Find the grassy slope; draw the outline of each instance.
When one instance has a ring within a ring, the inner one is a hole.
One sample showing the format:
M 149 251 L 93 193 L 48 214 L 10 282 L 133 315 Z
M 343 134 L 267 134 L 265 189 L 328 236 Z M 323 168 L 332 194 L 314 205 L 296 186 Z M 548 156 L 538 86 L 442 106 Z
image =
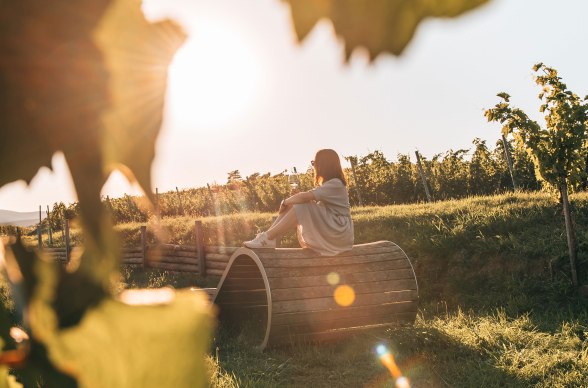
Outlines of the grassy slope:
M 513 296 L 503 290 L 513 282 L 526 282 L 530 279 L 565 278 L 569 272 L 566 243 L 561 213 L 555 200 L 546 194 L 513 194 L 425 204 L 359 208 L 353 210 L 356 243 L 384 240 L 394 241 L 404 249 L 412 260 L 416 270 L 422 297 L 425 302 L 443 300 L 451 306 L 504 306 L 504 301 L 494 299 Z M 202 220 L 207 243 L 213 245 L 238 245 L 270 225 L 272 213 L 246 213 L 235 215 L 206 218 Z M 160 229 L 159 238 L 172 243 L 193 243 L 193 217 L 162 219 L 161 229 L 149 224 L 150 239 L 154 239 L 153 231 Z M 576 210 L 575 215 L 580 246 L 581 276 L 585 273 L 588 237 L 588 193 L 572 197 Z M 124 224 L 117 227 L 127 245 L 138 245 L 140 240 L 139 224 Z M 283 246 L 298 246 L 293 232 L 284 239 Z
M 238 339 L 227 338 L 222 331 L 218 333 L 209 360 L 214 387 L 245 386 L 363 386 L 372 387 L 391 386 L 393 381 L 374 353 L 375 346 L 382 342 L 392 350 L 401 369 L 412 381 L 413 387 L 476 386 L 588 386 L 588 307 L 586 301 L 576 298 L 569 285 L 569 268 L 562 215 L 555 199 L 545 194 L 511 194 L 428 204 L 357 208 L 353 210 L 357 244 L 384 239 L 394 241 L 405 250 L 413 262 L 419 283 L 421 300 L 419 316 L 414 326 L 363 335 L 338 344 L 302 345 L 257 353 Z M 248 213 L 202 219 L 207 243 L 213 245 L 237 245 L 270 225 L 272 213 Z M 580 250 L 580 275 L 583 284 L 588 284 L 588 194 L 579 194 L 572 197 Z M 153 223 L 147 226 L 152 240 L 156 229 L 158 238 L 173 243 L 193 244 L 193 217 L 163 219 L 159 228 Z M 170 284 L 179 287 L 198 283 L 197 279 L 154 271 L 137 275 L 127 271 L 123 274 L 128 286 L 159 286 Z M 138 245 L 140 239 L 139 224 L 117 225 L 125 245 Z M 292 233 L 283 240 L 284 246 L 298 246 Z M 208 286 L 213 285 L 215 279 L 208 279 Z
M 257 353 L 237 338 L 227 338 L 222 331 L 218 333 L 209 362 L 213 373 L 213 387 L 243 386 L 363 386 L 372 387 L 391 386 L 393 381 L 374 353 L 377 344 L 384 343 L 392 350 L 401 369 L 415 387 L 444 386 L 588 386 L 588 304 L 575 296 L 569 285 L 569 271 L 562 217 L 555 199 L 545 194 L 514 194 L 426 204 L 360 208 L 353 211 L 357 243 L 389 239 L 404 248 L 415 266 L 421 294 L 421 306 L 416 325 L 362 335 L 337 344 L 303 345 Z M 208 244 L 237 245 L 270 224 L 272 214 L 243 214 L 203 219 Z M 580 246 L 581 278 L 586 285 L 586 259 L 588 255 L 588 194 L 580 194 L 572 197 Z M 162 224 L 169 242 L 192 243 L 193 218 L 163 219 Z M 119 225 L 120 234 L 131 245 L 139 243 L 138 225 Z M 293 234 L 284 239 L 285 246 L 296 246 Z M 157 277 L 145 282 L 159 285 L 167 280 Z M 171 276 L 168 281 L 184 284 Z

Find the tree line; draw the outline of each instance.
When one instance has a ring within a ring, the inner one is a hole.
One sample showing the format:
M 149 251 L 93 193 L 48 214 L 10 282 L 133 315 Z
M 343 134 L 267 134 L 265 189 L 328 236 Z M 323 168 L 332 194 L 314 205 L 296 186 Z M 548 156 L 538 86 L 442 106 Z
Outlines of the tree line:
M 290 194 L 292 174 L 300 190 L 310 190 L 314 185 L 313 171 L 310 167 L 306 171 L 293 174 L 287 170 L 274 175 L 257 173 L 242 178 L 239 170 L 228 172 L 226 183 L 209 185 L 202 187 L 171 191 L 157 195 L 155 207 L 142 206 L 143 199 L 127 195 L 120 198 L 103 198 L 103 203 L 116 223 L 143 222 L 154 216 L 167 217 L 188 216 L 197 217 L 232 214 L 242 212 L 271 212 L 276 210 L 281 200 Z M 457 199 L 470 196 L 495 194 L 513 190 L 513 185 L 506 158 L 503 141 L 499 140 L 490 148 L 484 140 L 474 139 L 471 149 L 450 150 L 428 158 L 421 156 L 421 166 L 433 200 Z M 376 206 L 425 202 L 427 198 L 415 155 L 399 153 L 394 160 L 389 158 L 381 151 L 377 150 L 362 156 L 346 156 L 345 158 L 351 165 L 343 170 L 348 180 L 351 206 L 372 205 Z M 541 189 L 541 183 L 536 177 L 532 160 L 526 152 L 507 140 L 507 147 L 513 163 L 513 175 L 519 189 L 533 191 Z M 54 204 L 47 220 L 54 230 L 63 229 L 63 219 L 76 217 L 78 210 L 78 203 L 67 206 L 61 202 Z

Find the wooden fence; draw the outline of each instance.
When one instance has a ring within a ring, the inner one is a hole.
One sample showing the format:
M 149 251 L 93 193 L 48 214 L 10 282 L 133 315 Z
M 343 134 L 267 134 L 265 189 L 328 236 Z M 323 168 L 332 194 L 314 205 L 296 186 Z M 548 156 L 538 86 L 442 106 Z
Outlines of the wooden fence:
M 198 255 L 198 247 L 189 245 L 158 244 L 146 246 L 144 251 L 142 246 L 136 247 L 126 247 L 122 249 L 122 265 L 140 266 L 146 268 L 154 268 L 171 271 L 180 272 L 190 272 L 202 276 L 216 276 L 220 277 L 228 264 L 230 257 L 239 247 L 208 246 L 204 247 L 204 258 L 202 265 Z M 53 257 L 54 260 L 63 264 L 67 263 L 65 248 L 44 248 L 43 252 Z M 74 246 L 71 250 L 75 250 Z
M 227 265 L 232 254 L 236 251 L 239 247 L 205 246 L 203 240 L 201 223 L 196 220 L 195 229 L 196 245 L 152 244 L 147 244 L 146 233 L 146 226 L 141 227 L 141 246 L 122 248 L 122 265 L 140 266 L 144 268 L 154 268 L 178 272 L 190 272 L 200 276 L 221 276 Z M 42 251 L 58 262 L 64 264 L 68 263 L 72 253 L 78 248 L 67 243 L 65 247 L 52 248 L 39 246 Z

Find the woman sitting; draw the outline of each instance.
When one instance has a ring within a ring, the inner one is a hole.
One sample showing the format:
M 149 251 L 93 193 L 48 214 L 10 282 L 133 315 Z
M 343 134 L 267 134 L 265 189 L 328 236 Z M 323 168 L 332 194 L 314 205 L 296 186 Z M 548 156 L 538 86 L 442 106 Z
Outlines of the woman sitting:
M 317 152 L 314 159 L 311 163 L 314 168 L 316 187 L 310 191 L 297 193 L 282 201 L 279 210 L 279 215 L 272 225 L 268 230 L 257 235 L 254 240 L 243 242 L 247 248 L 276 248 L 276 239 L 280 238 L 290 230 L 297 226 L 297 234 L 300 245 L 304 248 L 309 248 L 325 256 L 331 256 L 352 249 L 354 240 L 354 230 L 350 212 L 349 198 L 346 180 L 344 176 L 338 154 L 333 149 L 324 149 Z

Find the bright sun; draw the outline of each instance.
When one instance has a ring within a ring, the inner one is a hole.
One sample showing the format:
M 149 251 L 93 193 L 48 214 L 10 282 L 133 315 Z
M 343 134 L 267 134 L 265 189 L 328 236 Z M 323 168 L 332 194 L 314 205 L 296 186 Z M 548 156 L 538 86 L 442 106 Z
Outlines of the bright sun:
M 230 25 L 211 21 L 201 21 L 186 43 L 177 53 L 170 67 L 167 109 L 173 121 L 192 130 L 206 130 L 231 127 L 254 105 L 259 93 L 262 77 L 259 58 L 252 45 L 248 43 L 241 33 Z

